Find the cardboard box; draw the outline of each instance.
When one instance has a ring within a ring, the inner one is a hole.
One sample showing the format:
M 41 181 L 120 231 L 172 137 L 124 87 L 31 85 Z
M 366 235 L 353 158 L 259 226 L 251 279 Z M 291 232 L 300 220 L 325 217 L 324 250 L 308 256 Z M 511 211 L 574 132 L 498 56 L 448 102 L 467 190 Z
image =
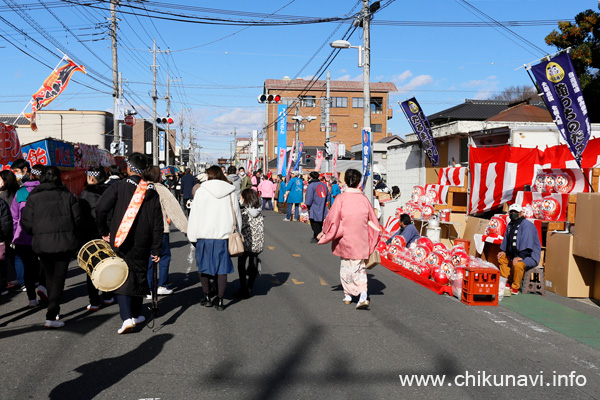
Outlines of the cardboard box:
M 572 254 L 574 240 L 574 236 L 570 234 L 554 232 L 548 232 L 547 237 L 545 271 L 546 289 L 560 295 L 567 297 L 581 297 L 585 298 L 590 297 L 594 283 L 596 262 Z
M 578 256 L 597 261 L 600 261 L 600 211 L 600 193 L 578 193 L 575 220 L 575 226 L 573 254 Z
M 490 220 L 477 218 L 472 216 L 468 216 L 466 222 L 466 226 L 462 238 L 471 241 L 470 250 L 470 255 L 477 256 L 473 238 L 473 234 L 485 234 L 485 230 Z

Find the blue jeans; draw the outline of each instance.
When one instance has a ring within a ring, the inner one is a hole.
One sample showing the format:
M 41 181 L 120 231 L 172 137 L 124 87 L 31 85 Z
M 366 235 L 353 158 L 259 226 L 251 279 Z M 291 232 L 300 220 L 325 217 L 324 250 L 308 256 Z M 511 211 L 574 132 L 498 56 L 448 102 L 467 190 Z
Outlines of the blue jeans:
M 262 200 L 262 209 L 265 210 L 273 210 L 273 206 L 272 199 L 263 197 Z M 267 206 L 268 204 L 268 208 Z
M 294 210 L 295 221 L 298 221 L 299 219 L 299 214 L 300 204 L 298 203 L 288 203 L 288 207 L 286 219 L 291 219 L 291 214 L 292 206 L 295 205 L 295 212 Z
M 168 283 L 168 276 L 171 257 L 171 252 L 170 248 L 169 235 L 168 233 L 164 233 L 163 238 L 159 264 L 159 272 L 158 287 L 165 287 Z M 153 275 L 152 266 L 152 262 L 150 258 L 149 265 L 148 274 L 147 276 L 149 284 L 150 290 L 152 287 Z

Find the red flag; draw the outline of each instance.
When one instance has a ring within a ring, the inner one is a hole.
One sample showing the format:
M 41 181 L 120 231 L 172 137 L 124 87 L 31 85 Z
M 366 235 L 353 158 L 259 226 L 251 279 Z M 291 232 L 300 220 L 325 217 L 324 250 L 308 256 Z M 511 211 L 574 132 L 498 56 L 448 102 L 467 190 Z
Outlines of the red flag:
M 59 68 L 54 70 L 43 83 L 41 88 L 33 95 L 32 112 L 33 113 L 24 115 L 31 121 L 31 128 L 33 131 L 37 131 L 37 126 L 35 122 L 35 118 L 36 112 L 49 104 L 64 91 L 69 82 L 71 77 L 74 72 L 79 71 L 86 73 L 85 68 L 81 65 L 77 65 L 71 60 L 67 59 L 67 63 Z

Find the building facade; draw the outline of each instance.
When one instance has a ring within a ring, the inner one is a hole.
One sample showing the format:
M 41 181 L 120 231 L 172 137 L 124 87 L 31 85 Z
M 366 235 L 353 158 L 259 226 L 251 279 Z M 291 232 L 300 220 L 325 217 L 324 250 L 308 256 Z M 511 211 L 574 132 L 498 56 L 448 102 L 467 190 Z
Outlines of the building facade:
M 288 105 L 287 124 L 287 146 L 291 146 L 295 137 L 295 122 L 292 118 L 297 114 L 305 118 L 311 116 L 317 118 L 311 121 L 304 120 L 299 125 L 299 141 L 303 142 L 305 146 L 315 146 L 324 148 L 326 136 L 325 127 L 325 101 L 327 89 L 327 83 L 324 79 L 314 82 L 298 79 L 292 80 L 288 78 L 279 80 L 273 79 L 266 79 L 264 86 L 265 93 L 269 95 L 278 95 L 282 97 L 280 104 Z M 330 83 L 330 141 L 342 143 L 349 149 L 360 140 L 364 117 L 363 106 L 363 82 L 357 81 L 332 81 Z M 372 82 L 370 86 L 371 90 L 371 126 L 375 142 L 387 136 L 388 128 L 387 121 L 392 118 L 393 114 L 389 104 L 389 93 L 397 91 L 396 86 L 390 82 Z M 266 127 L 267 155 L 270 161 L 275 157 L 277 149 L 277 132 L 278 104 L 266 104 Z

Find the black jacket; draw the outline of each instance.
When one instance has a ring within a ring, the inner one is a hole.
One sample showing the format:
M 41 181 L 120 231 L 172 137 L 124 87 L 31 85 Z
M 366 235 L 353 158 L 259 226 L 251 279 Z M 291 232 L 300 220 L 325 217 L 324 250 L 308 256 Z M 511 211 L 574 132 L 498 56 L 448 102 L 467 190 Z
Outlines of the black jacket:
M 108 186 L 104 184 L 99 184 L 97 185 L 87 185 L 82 192 L 80 196 L 79 201 L 81 212 L 81 232 L 82 236 L 80 242 L 81 246 L 82 245 L 94 239 L 100 239 L 101 237 L 98 231 L 96 220 L 96 210 L 97 202 Z
M 120 224 L 136 189 L 141 179 L 139 176 L 131 176 L 122 181 L 114 183 L 102 194 L 96 206 L 97 225 L 99 234 L 104 236 L 110 233 L 110 243 L 117 255 L 125 260 L 129 268 L 129 274 L 126 283 L 114 292 L 123 295 L 145 295 L 149 293 L 149 287 L 147 279 L 147 274 L 150 254 L 160 255 L 161 251 L 163 235 L 163 218 L 158 194 L 151 184 L 148 188 L 144 200 L 137 214 L 126 239 L 119 248 L 114 248 L 114 240 Z M 112 219 L 109 226 L 108 220 L 111 213 Z
M 9 205 L 4 200 L 0 199 L 0 242 L 7 242 L 8 245 L 12 241 L 13 233 L 13 222 L 11 213 Z
M 49 183 L 42 183 L 31 191 L 24 207 L 20 223 L 25 232 L 33 236 L 32 246 L 34 253 L 48 253 L 73 252 L 79 249 L 78 233 L 77 231 L 80 220 L 80 210 L 78 201 L 64 185 L 59 186 Z

